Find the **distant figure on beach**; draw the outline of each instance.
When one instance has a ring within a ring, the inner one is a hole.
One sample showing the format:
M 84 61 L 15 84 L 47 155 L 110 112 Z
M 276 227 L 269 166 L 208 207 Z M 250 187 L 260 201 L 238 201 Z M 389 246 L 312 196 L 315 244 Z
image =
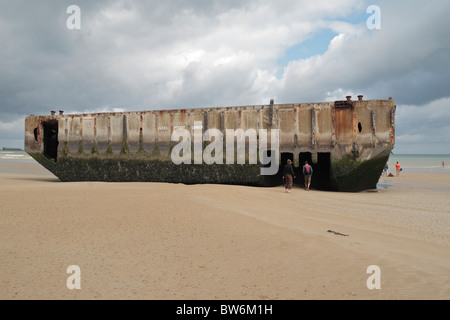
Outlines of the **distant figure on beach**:
M 445 161 L 442 161 L 442 166 L 444 169 L 446 164 Z
M 383 176 L 386 177 L 388 176 L 388 165 L 386 162 L 386 164 L 383 171 Z
M 313 169 L 312 168 L 308 163 L 306 160 L 303 167 L 303 172 L 305 184 L 305 190 L 309 191 L 311 181 L 311 177 L 313 173 Z
M 289 159 L 288 158 L 286 165 L 285 165 L 283 174 L 283 178 L 285 185 L 285 191 L 286 193 L 290 193 L 291 190 L 293 185 L 293 179 L 296 178 L 294 174 L 294 171 L 292 165 L 292 161 Z
M 398 177 L 401 170 L 401 167 L 398 161 L 395 166 L 396 168 L 396 176 Z

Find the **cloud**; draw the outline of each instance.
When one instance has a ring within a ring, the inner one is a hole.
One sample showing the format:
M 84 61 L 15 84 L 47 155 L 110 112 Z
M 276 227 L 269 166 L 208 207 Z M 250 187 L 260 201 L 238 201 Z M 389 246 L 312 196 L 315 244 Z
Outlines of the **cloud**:
M 155 107 L 160 104 L 181 106 L 199 104 L 195 98 L 209 105 L 261 102 L 261 95 L 268 94 L 254 89 L 252 96 L 241 93 L 261 82 L 256 75 L 268 72 L 275 75 L 277 58 L 289 47 L 304 40 L 324 24 L 324 19 L 331 17 L 342 17 L 356 5 L 357 1 L 345 0 L 338 3 L 334 1 L 321 1 L 321 6 L 311 5 L 311 1 L 280 1 L 276 6 L 262 1 L 230 1 L 225 4 L 221 1 L 100 1 L 96 6 L 80 1 L 82 28 L 78 31 L 71 31 L 66 28 L 64 19 L 68 17 L 65 11 L 67 2 L 63 1 L 56 5 L 52 2 L 26 3 L 27 11 L 24 3 L 8 5 L 9 16 L 3 16 L 7 25 L 17 29 L 18 37 L 8 34 L 5 40 L 12 44 L 10 52 L 2 57 L 14 66 L 6 69 L 4 86 L 6 105 L 18 111 L 33 109 L 40 113 L 50 105 L 64 105 L 65 109 L 103 105 L 114 105 L 122 107 L 133 105 Z M 237 82 L 245 83 L 238 94 L 232 90 Z M 215 85 L 215 95 L 209 91 Z M 221 86 L 228 89 L 221 91 Z M 269 86 L 263 85 L 261 90 Z
M 412 105 L 401 105 L 397 106 L 396 117 L 396 153 L 448 153 L 450 150 L 450 114 L 448 111 L 450 108 L 450 98 L 441 98 L 422 106 Z
M 366 99 L 394 98 L 400 107 L 415 110 L 411 114 L 449 96 L 449 42 L 447 13 L 450 8 L 448 1 L 421 2 L 375 1 L 381 8 L 381 30 L 368 30 L 366 26 L 366 9 L 372 3 L 356 0 L 326 0 L 314 1 L 282 0 L 271 2 L 261 0 L 233 1 L 206 0 L 176 1 L 142 1 L 122 0 L 76 1 L 81 10 L 81 30 L 68 30 L 66 9 L 72 1 L 11 1 L 4 4 L 0 13 L 0 40 L 3 46 L 0 52 L 0 120 L 10 124 L 29 114 L 48 114 L 50 110 L 64 110 L 68 113 L 93 111 L 132 110 L 254 104 L 267 103 L 273 97 L 277 103 L 325 101 L 341 99 L 347 95 L 363 94 Z M 291 61 L 283 60 L 289 50 L 321 35 L 336 34 L 325 52 L 306 57 L 290 52 Z M 414 142 L 404 138 L 405 145 Z M 24 133 L 16 130 L 16 137 Z
M 0 148 L 5 147 L 18 147 L 23 148 L 24 142 L 24 132 L 25 124 L 24 117 L 20 117 L 14 121 L 6 122 L 0 120 Z
M 293 61 L 287 68 L 279 91 L 284 98 L 291 100 L 300 94 L 306 96 L 308 100 L 315 97 L 324 97 L 324 93 L 340 89 L 356 91 L 375 98 L 386 98 L 390 96 L 404 103 L 415 103 L 422 104 L 449 95 L 449 50 L 448 21 L 446 11 L 436 9 L 436 3 L 424 4 L 412 1 L 407 4 L 396 2 L 383 2 L 381 6 L 382 18 L 381 30 L 369 30 L 363 25 L 355 26 L 351 33 L 342 32 L 332 40 L 326 53 L 305 60 Z M 450 5 L 440 2 L 441 6 L 450 9 Z M 420 19 L 410 19 L 420 14 Z

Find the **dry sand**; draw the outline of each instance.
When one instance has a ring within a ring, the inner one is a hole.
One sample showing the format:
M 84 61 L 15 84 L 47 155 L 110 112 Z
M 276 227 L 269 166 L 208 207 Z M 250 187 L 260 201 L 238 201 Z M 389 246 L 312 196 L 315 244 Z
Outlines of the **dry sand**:
M 291 194 L 284 193 L 282 187 L 270 188 L 218 185 L 191 185 L 156 183 L 112 183 L 92 182 L 62 183 L 35 162 L 18 163 L 1 162 L 0 174 L 0 299 L 294 299 L 450 299 L 450 175 L 403 174 L 400 178 L 384 178 L 379 183 L 392 187 L 360 193 L 338 193 L 294 188 Z M 81 290 L 68 290 L 66 268 L 77 264 L 81 270 Z M 370 275 L 366 272 L 369 265 L 378 265 L 381 271 L 381 289 L 369 290 L 365 284 Z

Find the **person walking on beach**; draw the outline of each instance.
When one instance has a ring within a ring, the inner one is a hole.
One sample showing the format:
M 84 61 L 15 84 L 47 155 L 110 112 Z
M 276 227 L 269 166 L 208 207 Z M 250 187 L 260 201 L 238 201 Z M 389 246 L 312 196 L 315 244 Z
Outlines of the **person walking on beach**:
M 311 177 L 313 173 L 313 169 L 312 168 L 308 163 L 306 160 L 305 163 L 303 167 L 303 172 L 305 184 L 305 190 L 309 191 L 311 181 Z
M 294 172 L 292 165 L 292 162 L 289 158 L 284 168 L 283 177 L 283 178 L 285 185 L 285 191 L 286 193 L 290 193 L 291 190 L 293 185 L 293 179 L 296 178 Z
M 398 177 L 401 170 L 401 167 L 398 161 L 395 166 L 396 170 L 396 176 Z
M 445 161 L 442 161 L 442 167 L 445 168 L 445 163 L 446 165 Z
M 388 176 L 388 165 L 386 162 L 386 164 L 383 171 L 383 176 L 386 177 Z

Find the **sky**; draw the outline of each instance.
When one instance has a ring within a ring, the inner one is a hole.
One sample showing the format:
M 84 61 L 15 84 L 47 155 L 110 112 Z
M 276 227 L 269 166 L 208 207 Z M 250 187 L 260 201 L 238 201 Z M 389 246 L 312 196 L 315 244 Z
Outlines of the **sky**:
M 51 110 L 63 110 L 67 113 L 131 111 L 268 104 L 271 99 L 280 104 L 342 100 L 348 95 L 364 95 L 364 99 L 394 99 L 397 105 L 395 154 L 418 153 L 450 154 L 450 0 L 417 1 L 335 0 L 176 0 L 154 1 L 135 0 L 65 1 L 0 0 L 0 147 L 24 147 L 24 122 L 26 115 L 49 115 Z M 379 20 L 375 11 L 367 10 L 372 4 L 379 7 Z M 67 9 L 72 5 L 78 6 L 79 12 Z M 373 28 L 376 21 L 379 28 Z

